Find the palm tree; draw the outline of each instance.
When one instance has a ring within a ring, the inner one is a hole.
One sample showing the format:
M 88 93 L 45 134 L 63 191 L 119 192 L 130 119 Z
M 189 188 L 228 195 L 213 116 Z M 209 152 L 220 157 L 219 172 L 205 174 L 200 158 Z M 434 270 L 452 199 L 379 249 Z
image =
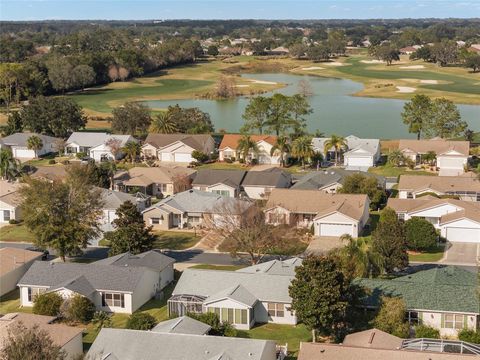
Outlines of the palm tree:
M 276 142 L 272 148 L 270 153 L 272 156 L 276 153 L 280 153 L 280 163 L 281 167 L 285 167 L 285 155 L 290 152 L 290 144 L 288 138 L 285 136 L 279 136 L 276 141 Z
M 294 140 L 293 144 L 292 145 L 292 155 L 297 158 L 301 159 L 303 169 L 305 169 L 305 161 L 311 158 L 314 154 L 311 137 L 307 136 L 303 136 Z
M 404 163 L 405 159 L 405 158 L 402 152 L 398 149 L 393 149 L 395 150 L 392 150 L 388 153 L 387 160 L 389 164 L 395 166 L 399 166 Z
M 36 135 L 31 135 L 27 140 L 27 148 L 31 150 L 34 150 L 35 154 L 35 158 L 38 158 L 37 153 L 43 146 L 43 142 L 41 138 Z
M 332 147 L 334 148 L 335 164 L 336 167 L 338 164 L 338 158 L 341 151 L 341 150 L 346 148 L 347 144 L 344 138 L 340 136 L 333 134 L 332 134 L 330 139 L 326 140 L 324 144 L 324 151 L 325 155 L 329 152 Z
M 12 157 L 13 155 L 10 149 L 0 149 L 0 169 L 1 177 L 5 180 L 11 180 L 17 177 L 20 173 L 20 162 Z
M 241 155 L 245 161 L 246 163 L 248 159 L 248 155 L 252 152 L 257 155 L 259 150 L 255 141 L 248 135 L 244 135 L 239 141 L 238 143 L 237 150 Z
M 173 119 L 170 115 L 169 112 L 164 112 L 157 114 L 153 120 L 151 125 L 150 127 L 150 131 L 154 133 L 170 134 L 175 133 L 178 131 L 175 123 Z
M 122 152 L 127 156 L 125 157 L 129 158 L 131 163 L 133 163 L 140 154 L 141 152 L 141 147 L 139 143 L 134 141 L 128 141 L 122 149 Z

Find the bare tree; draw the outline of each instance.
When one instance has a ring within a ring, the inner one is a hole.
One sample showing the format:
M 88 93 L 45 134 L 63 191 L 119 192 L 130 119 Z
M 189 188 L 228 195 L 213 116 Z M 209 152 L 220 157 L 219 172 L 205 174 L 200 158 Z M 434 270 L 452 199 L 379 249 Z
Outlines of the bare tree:
M 119 67 L 118 70 L 118 74 L 119 78 L 121 81 L 125 81 L 129 76 L 130 73 L 129 70 L 123 67 Z
M 115 159 L 116 159 L 122 148 L 122 144 L 121 140 L 114 138 L 109 138 L 105 143 L 105 145 L 109 147 L 111 152 L 113 155 Z
M 64 154 L 66 142 L 64 139 L 61 138 L 59 138 L 54 141 L 53 146 L 54 149 L 60 156 Z
M 174 193 L 181 192 L 190 189 L 192 181 L 191 177 L 185 174 L 180 174 L 173 176 L 172 179 L 174 189 Z
M 110 65 L 109 69 L 108 70 L 108 76 L 111 80 L 112 81 L 117 81 L 119 78 L 119 74 L 118 67 L 115 65 Z
M 299 81 L 298 86 L 298 93 L 303 96 L 305 97 L 312 96 L 313 94 L 313 90 L 311 85 L 309 81 L 304 79 L 303 79 Z
M 235 78 L 223 75 L 221 76 L 220 76 L 216 84 L 215 94 L 217 97 L 224 98 L 230 98 L 235 96 L 236 94 L 236 87 Z

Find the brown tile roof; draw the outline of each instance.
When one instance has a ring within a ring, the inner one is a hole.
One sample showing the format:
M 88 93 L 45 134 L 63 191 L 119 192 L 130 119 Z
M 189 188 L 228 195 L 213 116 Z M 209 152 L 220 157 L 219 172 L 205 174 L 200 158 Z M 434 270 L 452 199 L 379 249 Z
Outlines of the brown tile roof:
M 17 191 L 20 186 L 20 183 L 16 182 L 12 182 L 4 180 L 0 180 L 0 197 L 4 197 L 3 196 L 14 192 Z
M 300 348 L 298 360 L 435 360 L 476 359 L 475 355 L 465 355 L 449 353 L 439 353 L 437 352 L 402 350 L 365 348 L 359 347 L 339 345 L 335 344 L 313 343 L 306 343 L 302 342 Z
M 369 348 L 386 349 L 398 349 L 402 344 L 403 339 L 390 334 L 375 328 L 367 330 L 358 332 L 347 335 L 343 341 L 343 346 L 352 346 Z
M 277 206 L 280 206 L 292 212 L 301 213 L 308 213 L 317 214 L 317 217 L 337 211 L 354 219 L 358 220 L 362 217 L 365 203 L 368 199 L 367 195 L 361 194 L 327 194 L 314 190 L 273 189 L 266 204 L 267 209 Z
M 226 148 L 237 149 L 238 144 L 239 140 L 245 135 L 237 134 L 225 134 L 220 145 L 219 150 L 225 149 Z M 258 142 L 263 140 L 264 141 L 272 145 L 276 144 L 277 136 L 269 135 L 250 135 L 250 137 L 253 141 Z
M 187 145 L 199 151 L 204 151 L 206 144 L 212 137 L 207 134 L 149 134 L 144 142 L 152 145 L 157 148 L 162 148 L 178 141 L 181 141 Z
M 422 154 L 426 154 L 430 151 L 434 151 L 438 155 L 446 152 L 452 150 L 456 151 L 468 157 L 469 153 L 470 143 L 467 141 L 450 141 L 442 139 L 419 140 L 405 139 L 401 139 L 399 142 L 399 147 L 400 151 L 411 150 L 416 153 Z
M 407 190 L 418 191 L 426 189 L 432 189 L 440 192 L 457 191 L 480 191 L 480 181 L 473 177 L 427 176 L 405 175 L 401 175 L 398 187 L 399 190 Z
M 43 253 L 32 251 L 16 248 L 9 247 L 5 247 L 0 249 L 0 277 L 11 271 L 34 259 L 41 257 Z
M 134 167 L 127 171 L 117 173 L 115 177 L 116 180 L 124 180 L 124 185 L 135 186 L 147 186 L 153 183 L 164 184 L 172 183 L 175 178 L 181 176 L 189 176 L 195 173 L 195 170 L 183 167 Z
M 20 321 L 28 328 L 38 325 L 39 329 L 46 331 L 54 343 L 59 346 L 62 347 L 72 340 L 75 337 L 83 332 L 82 328 L 68 326 L 61 324 L 51 323 L 56 319 L 55 317 L 22 313 L 9 313 L 0 318 L 0 349 L 2 348 L 8 336 L 8 331 L 9 327 Z

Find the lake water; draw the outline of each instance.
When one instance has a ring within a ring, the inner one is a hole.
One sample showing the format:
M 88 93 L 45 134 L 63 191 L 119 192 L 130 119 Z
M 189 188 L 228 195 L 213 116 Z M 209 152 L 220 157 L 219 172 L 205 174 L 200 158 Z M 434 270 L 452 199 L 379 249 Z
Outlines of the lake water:
M 333 133 L 345 136 L 352 134 L 362 137 L 383 138 L 395 138 L 416 137 L 412 134 L 409 134 L 401 119 L 401 114 L 404 104 L 404 100 L 357 97 L 350 95 L 363 89 L 363 84 L 349 80 L 297 75 L 281 73 L 265 74 L 247 74 L 242 76 L 251 79 L 275 82 L 287 84 L 287 86 L 276 91 L 286 95 L 292 95 L 298 92 L 298 84 L 302 79 L 309 81 L 313 94 L 308 98 L 314 112 L 308 117 L 307 126 L 309 131 L 313 132 L 318 129 L 328 135 Z M 144 102 L 153 108 L 165 108 L 171 105 L 178 104 L 182 107 L 197 107 L 210 114 L 211 118 L 216 130 L 224 129 L 229 132 L 237 132 L 243 124 L 242 114 L 250 99 L 243 97 L 230 100 L 208 100 L 194 99 L 159 101 L 154 100 Z M 475 131 L 480 131 L 480 106 L 474 105 L 457 105 L 464 120 L 469 124 L 469 128 Z

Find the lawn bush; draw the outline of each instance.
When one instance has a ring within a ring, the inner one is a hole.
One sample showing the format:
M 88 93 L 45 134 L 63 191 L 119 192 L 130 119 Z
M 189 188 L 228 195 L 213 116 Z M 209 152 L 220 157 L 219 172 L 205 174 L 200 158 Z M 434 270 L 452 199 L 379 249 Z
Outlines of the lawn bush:
M 18 224 L 18 221 L 14 219 L 10 219 L 9 222 L 9 224 L 13 225 Z
M 426 220 L 418 217 L 414 217 L 406 221 L 405 226 L 406 239 L 408 248 L 412 250 L 424 250 L 435 247 L 438 236 L 436 230 L 432 224 Z
M 425 325 L 417 325 L 419 326 L 415 326 L 415 337 L 420 338 L 440 339 L 440 334 L 439 330 L 429 326 Z
M 210 312 L 198 314 L 193 313 L 189 313 L 188 316 L 199 321 L 203 322 L 211 327 L 210 334 L 220 336 L 234 337 L 238 334 L 236 330 L 229 322 L 221 322 L 217 314 Z
M 458 338 L 459 340 L 467 342 L 476 344 L 480 344 L 480 332 L 469 329 L 462 329 L 458 334 Z
M 61 314 L 68 320 L 73 322 L 84 323 L 88 323 L 93 318 L 95 311 L 95 306 L 92 301 L 85 297 L 78 294 L 63 303 L 66 305 Z
M 63 302 L 63 299 L 58 293 L 53 292 L 49 293 L 45 293 L 39 295 L 34 298 L 33 313 L 39 315 L 56 316 L 60 313 L 60 308 Z
M 87 156 L 87 153 L 83 152 L 79 152 L 75 154 L 76 158 L 81 159 Z
M 48 164 L 52 165 L 56 163 L 57 162 L 53 159 L 50 159 L 48 162 Z
M 137 312 L 136 312 L 129 316 L 126 326 L 126 328 L 130 329 L 139 330 L 151 330 L 157 323 L 156 319 L 151 315 L 147 313 Z

